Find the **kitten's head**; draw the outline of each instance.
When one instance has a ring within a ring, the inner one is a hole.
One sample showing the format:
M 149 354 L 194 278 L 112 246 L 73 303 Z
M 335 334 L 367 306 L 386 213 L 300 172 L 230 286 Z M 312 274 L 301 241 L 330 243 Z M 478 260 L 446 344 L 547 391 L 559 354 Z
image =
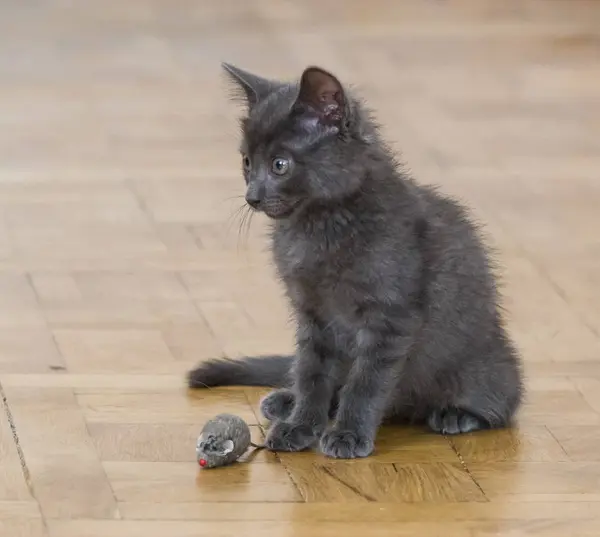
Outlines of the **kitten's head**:
M 375 129 L 363 112 L 357 101 L 351 98 L 334 75 L 318 67 L 305 68 L 298 83 L 286 83 L 265 79 L 228 64 L 222 65 L 247 105 L 247 114 L 242 120 L 242 168 L 247 187 L 246 201 L 255 209 L 274 219 L 286 218 L 301 208 L 313 203 L 343 198 L 359 188 L 363 176 L 361 156 L 376 137 Z

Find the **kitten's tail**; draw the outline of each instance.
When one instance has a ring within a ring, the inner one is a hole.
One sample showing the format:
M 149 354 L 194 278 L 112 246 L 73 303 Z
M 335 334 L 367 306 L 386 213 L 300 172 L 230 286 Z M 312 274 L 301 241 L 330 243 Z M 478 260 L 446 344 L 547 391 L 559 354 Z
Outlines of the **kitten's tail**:
M 190 388 L 207 388 L 217 386 L 257 386 L 280 387 L 285 386 L 293 361 L 293 356 L 268 355 L 268 356 L 247 357 L 242 359 L 236 360 L 226 358 L 204 362 L 188 373 L 188 384 Z

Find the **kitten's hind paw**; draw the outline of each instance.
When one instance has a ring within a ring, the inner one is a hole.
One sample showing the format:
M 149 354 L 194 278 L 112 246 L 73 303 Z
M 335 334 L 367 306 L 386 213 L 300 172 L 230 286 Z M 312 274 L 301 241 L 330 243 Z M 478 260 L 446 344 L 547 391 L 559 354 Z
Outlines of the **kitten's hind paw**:
M 265 446 L 272 451 L 294 452 L 304 450 L 310 447 L 315 443 L 317 438 L 311 426 L 303 424 L 296 424 L 283 421 L 275 421 L 269 430 L 265 442 Z
M 433 432 L 441 434 L 453 435 L 471 432 L 482 429 L 488 428 L 488 424 L 476 416 L 462 409 L 452 407 L 446 409 L 433 411 L 429 416 L 426 423 Z
M 321 450 L 327 457 L 346 459 L 360 458 L 369 456 L 374 451 L 374 440 L 350 430 L 340 430 L 332 429 L 327 431 L 322 435 L 320 443 Z
M 289 417 L 293 409 L 295 398 L 292 391 L 285 389 L 281 389 L 272 392 L 263 398 L 260 404 L 261 412 L 265 418 L 271 421 L 278 420 L 284 420 Z

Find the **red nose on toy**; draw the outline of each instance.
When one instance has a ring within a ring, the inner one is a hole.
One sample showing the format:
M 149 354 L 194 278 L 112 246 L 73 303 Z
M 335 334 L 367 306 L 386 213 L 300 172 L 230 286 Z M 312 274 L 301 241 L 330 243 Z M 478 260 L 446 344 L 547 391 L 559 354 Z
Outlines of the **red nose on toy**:
M 208 462 L 204 459 L 200 459 L 198 462 L 201 467 L 205 467 L 207 463 Z

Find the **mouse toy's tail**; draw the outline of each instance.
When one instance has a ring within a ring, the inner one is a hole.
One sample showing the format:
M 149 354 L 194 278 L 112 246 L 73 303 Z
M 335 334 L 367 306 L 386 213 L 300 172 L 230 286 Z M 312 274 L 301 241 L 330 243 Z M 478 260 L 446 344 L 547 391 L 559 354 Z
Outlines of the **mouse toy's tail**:
M 206 388 L 218 386 L 257 386 L 280 387 L 287 385 L 288 374 L 293 364 L 293 356 L 270 355 L 266 356 L 248 357 L 236 360 L 226 358 L 204 362 L 188 373 L 188 384 L 190 388 Z

